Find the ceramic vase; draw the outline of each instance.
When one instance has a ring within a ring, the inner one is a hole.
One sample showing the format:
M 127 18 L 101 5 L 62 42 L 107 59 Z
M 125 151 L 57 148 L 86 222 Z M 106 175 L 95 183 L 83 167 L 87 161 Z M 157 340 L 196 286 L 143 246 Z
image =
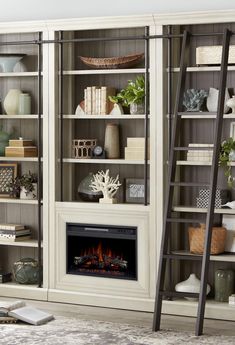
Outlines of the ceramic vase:
M 233 95 L 232 98 L 228 99 L 226 103 L 228 107 L 230 107 L 232 110 L 232 114 L 235 114 L 235 95 Z
M 130 113 L 131 115 L 135 115 L 144 114 L 145 112 L 144 104 L 143 103 L 139 104 L 135 103 L 131 103 L 130 106 Z
M 200 291 L 200 281 L 196 276 L 195 274 L 190 274 L 189 278 L 188 279 L 177 284 L 176 283 L 175 290 L 178 292 L 184 292 L 195 293 L 199 293 Z M 194 301 L 198 300 L 197 299 L 197 298 L 186 297 L 186 299 Z M 210 287 L 208 283 L 207 286 L 207 295 L 210 291 Z
M 207 98 L 206 105 L 209 112 L 217 112 L 218 104 L 219 90 L 214 88 L 210 88 L 209 90 L 209 94 Z M 229 93 L 227 87 L 225 90 L 224 108 L 224 113 L 227 113 L 229 110 L 229 106 L 228 108 L 227 102 L 230 98 Z
M 106 152 L 106 157 L 109 159 L 116 159 L 120 158 L 120 153 L 119 134 L 119 128 L 118 124 L 115 124 L 111 123 L 106 125 L 105 133 L 105 137 L 104 148 Z
M 33 183 L 34 189 L 32 192 L 27 192 L 25 188 L 23 187 L 21 187 L 20 194 L 20 199 L 26 199 L 30 200 L 38 198 L 37 197 L 37 183 Z
M 5 111 L 7 115 L 15 115 L 19 113 L 19 99 L 21 92 L 19 89 L 10 89 L 4 100 L 4 103 L 3 103 Z
M 22 115 L 27 115 L 31 114 L 31 98 L 29 94 L 27 93 L 21 93 L 19 96 L 19 114 Z
M 215 300 L 219 302 L 228 302 L 229 298 L 230 295 L 234 293 L 234 271 L 230 270 L 227 270 L 219 269 L 215 271 Z

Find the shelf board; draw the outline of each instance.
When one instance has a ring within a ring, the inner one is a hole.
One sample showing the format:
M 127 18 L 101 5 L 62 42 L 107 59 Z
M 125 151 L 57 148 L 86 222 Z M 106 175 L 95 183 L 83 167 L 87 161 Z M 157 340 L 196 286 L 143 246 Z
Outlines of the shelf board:
M 11 242 L 9 241 L 4 241 L 0 240 L 0 245 L 11 246 L 24 247 L 28 247 L 37 248 L 38 246 L 38 241 L 36 240 L 30 239 L 32 240 Z M 41 244 L 41 247 L 43 247 L 43 244 Z
M 0 113 L 0 119 L 12 120 L 12 119 L 16 120 L 20 120 L 25 119 L 25 120 L 32 119 L 38 119 L 38 115 L 33 114 L 25 115 L 1 115 Z M 40 117 L 43 118 L 43 116 Z
M 136 160 L 118 159 L 80 159 L 68 158 L 64 158 L 63 161 L 65 163 L 90 164 L 119 164 L 126 165 L 124 164 L 130 165 L 128 164 L 135 165 L 142 165 L 144 164 L 144 160 Z
M 182 119 L 216 119 L 216 113 L 210 112 L 182 112 L 178 113 L 180 114 Z M 223 117 L 225 119 L 235 119 L 235 114 L 224 114 Z
M 176 212 L 185 212 L 202 213 L 206 213 L 209 211 L 205 208 L 199 208 L 191 206 L 175 206 L 174 208 L 173 206 L 173 211 Z M 235 215 L 235 209 L 225 208 L 221 208 L 219 209 L 217 208 L 213 211 L 217 214 L 226 214 Z
M 135 68 L 130 68 L 128 69 L 98 69 L 80 70 L 69 70 L 63 71 L 63 75 L 89 75 L 108 74 L 134 74 L 145 73 L 145 69 L 143 68 L 139 68 L 133 69 Z
M 10 157 L 0 156 L 0 161 L 9 161 L 13 162 L 11 161 L 24 162 L 37 162 L 38 160 L 38 158 L 36 157 Z
M 221 68 L 220 66 L 194 66 L 192 67 L 187 67 L 187 72 L 218 72 L 222 69 Z M 228 66 L 228 71 L 235 71 L 235 66 Z M 172 68 L 171 71 L 174 72 L 179 72 L 180 70 L 180 68 L 178 67 L 176 68 Z M 169 71 L 169 69 L 166 70 Z
M 96 120 L 101 120 L 99 119 L 106 120 L 117 119 L 124 120 L 143 119 L 145 119 L 145 115 L 144 114 L 138 115 L 122 114 L 124 115 L 84 115 L 80 116 L 76 115 L 63 115 L 63 119 L 71 119 L 82 120 L 86 119 L 87 120 L 91 119 Z
M 222 253 L 224 254 L 214 255 L 210 255 L 210 261 L 230 262 L 235 262 L 235 253 Z M 172 251 L 172 254 L 182 255 L 189 256 L 197 256 L 200 254 L 193 254 L 186 250 L 175 250 L 177 251 Z
M 38 204 L 38 200 L 32 200 L 28 199 L 30 200 L 24 199 L 4 198 L 0 198 L 0 203 L 18 204 L 25 204 L 36 205 Z
M 212 164 L 211 162 L 207 161 L 191 161 L 183 160 L 179 160 L 178 162 L 177 160 L 177 165 L 190 166 L 211 166 Z M 229 165 L 232 167 L 234 167 L 235 165 L 235 161 L 233 161 L 228 164 Z M 190 148 L 189 149 L 190 151 Z
M 0 77 L 31 77 L 38 76 L 38 72 L 34 72 L 36 71 L 32 72 L 0 72 Z

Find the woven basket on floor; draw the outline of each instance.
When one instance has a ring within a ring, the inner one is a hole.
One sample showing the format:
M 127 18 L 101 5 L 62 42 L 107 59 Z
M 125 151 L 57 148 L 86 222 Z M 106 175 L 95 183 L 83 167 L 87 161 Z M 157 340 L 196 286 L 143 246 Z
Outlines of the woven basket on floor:
M 144 53 L 128 55 L 121 57 L 98 58 L 87 57 L 79 56 L 79 57 L 83 63 L 84 63 L 90 67 L 95 68 L 111 69 L 116 68 L 127 68 L 132 67 L 139 63 L 143 58 L 144 57 Z
M 190 252 L 196 254 L 203 254 L 204 246 L 205 228 L 205 224 L 200 224 L 200 226 L 198 227 L 189 227 L 188 230 L 189 236 Z M 226 232 L 227 232 L 226 228 L 222 227 L 213 227 L 212 230 L 211 249 L 210 254 L 218 254 L 223 253 L 225 248 Z

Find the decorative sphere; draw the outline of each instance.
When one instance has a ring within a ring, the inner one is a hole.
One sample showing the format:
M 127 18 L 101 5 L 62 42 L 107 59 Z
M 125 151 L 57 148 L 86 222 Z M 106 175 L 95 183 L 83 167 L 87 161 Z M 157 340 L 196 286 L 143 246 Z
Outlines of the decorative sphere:
M 21 284 L 34 284 L 38 283 L 39 279 L 39 266 L 37 261 L 31 258 L 23 258 L 13 264 L 13 274 L 15 281 Z
M 86 201 L 94 202 L 98 202 L 100 198 L 104 197 L 102 192 L 94 192 L 90 186 L 93 179 L 93 173 L 90 172 L 80 183 L 78 187 L 78 194 L 81 200 Z

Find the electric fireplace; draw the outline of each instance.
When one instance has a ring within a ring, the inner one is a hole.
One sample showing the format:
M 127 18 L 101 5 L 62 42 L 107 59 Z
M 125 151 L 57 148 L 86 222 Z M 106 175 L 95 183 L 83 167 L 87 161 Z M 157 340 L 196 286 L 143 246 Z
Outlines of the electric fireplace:
M 137 280 L 137 227 L 86 224 L 66 223 L 66 252 L 67 262 L 66 266 L 67 274 L 80 275 L 84 275 L 122 279 Z

